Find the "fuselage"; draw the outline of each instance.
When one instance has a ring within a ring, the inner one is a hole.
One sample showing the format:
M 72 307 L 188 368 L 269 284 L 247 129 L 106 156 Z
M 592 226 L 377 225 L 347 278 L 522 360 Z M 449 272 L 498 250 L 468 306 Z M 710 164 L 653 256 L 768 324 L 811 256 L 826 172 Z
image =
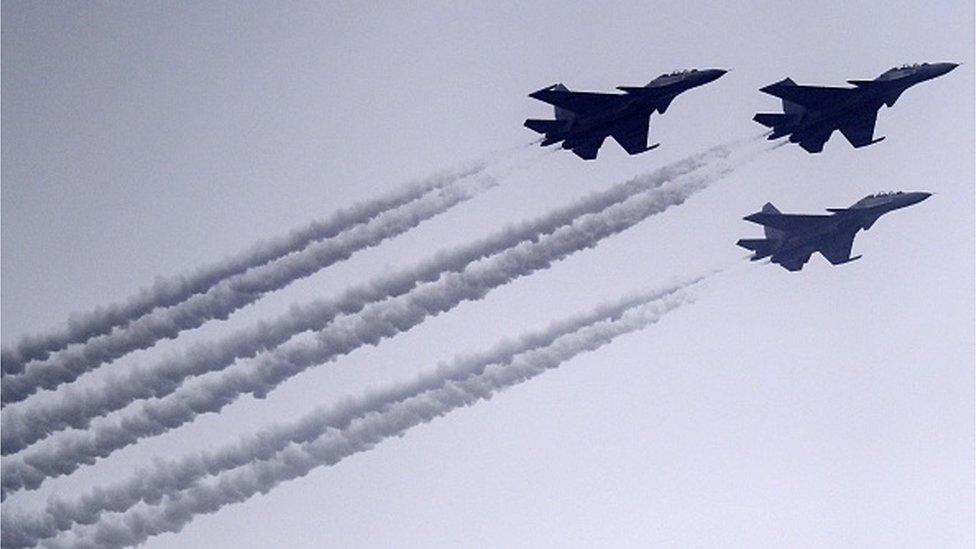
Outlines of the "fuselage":
M 799 255 L 805 256 L 819 250 L 821 243 L 837 234 L 847 234 L 869 229 L 883 215 L 891 211 L 912 205 L 928 198 L 932 194 L 924 192 L 895 192 L 870 195 L 862 199 L 845 209 L 832 209 L 833 215 L 821 223 L 806 231 L 786 234 L 771 255 L 774 262 L 781 258 L 786 261 Z
M 840 127 L 858 113 L 869 111 L 877 111 L 883 106 L 892 107 L 903 92 L 918 83 L 938 77 L 954 69 L 957 65 L 953 63 L 933 63 L 892 68 L 871 81 L 850 81 L 857 87 L 847 89 L 848 93 L 841 95 L 842 99 L 814 108 L 794 108 L 791 113 L 787 106 L 787 113 L 794 116 L 793 122 L 775 128 L 771 139 L 791 133 L 790 142 L 801 142 L 813 136 L 828 134 Z
M 646 117 L 650 116 L 656 107 L 645 102 L 634 99 L 628 99 L 619 106 L 602 112 L 582 117 L 577 117 L 571 120 L 568 130 L 561 134 L 553 135 L 552 140 L 546 139 L 551 143 L 563 140 L 562 148 L 571 149 L 583 141 L 589 141 L 599 137 L 606 138 L 619 121 L 626 118 L 642 116 Z
M 663 114 L 676 96 L 692 88 L 712 82 L 727 72 L 719 69 L 705 69 L 662 75 L 641 88 L 624 88 L 628 91 L 620 96 L 620 101 L 617 105 L 602 111 L 575 116 L 567 121 L 567 129 L 546 135 L 542 145 L 563 141 L 562 148 L 571 149 L 582 143 L 605 138 L 610 135 L 620 122 L 635 117 L 648 117 L 655 111 Z
M 777 133 L 790 133 L 790 141 L 796 143 L 803 141 L 812 136 L 828 134 L 837 129 L 856 112 L 868 109 L 876 111 L 880 109 L 885 102 L 881 94 L 873 91 L 851 90 L 851 98 L 821 110 L 804 110 L 798 114 L 795 123 L 790 126 L 785 126 L 781 129 L 777 128 Z

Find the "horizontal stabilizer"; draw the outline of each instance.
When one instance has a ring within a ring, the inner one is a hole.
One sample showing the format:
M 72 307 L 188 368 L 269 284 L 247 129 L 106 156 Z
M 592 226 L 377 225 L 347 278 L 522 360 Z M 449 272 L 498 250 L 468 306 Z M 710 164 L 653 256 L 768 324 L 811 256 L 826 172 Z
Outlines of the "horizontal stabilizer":
M 774 128 L 793 124 L 796 119 L 792 114 L 780 113 L 759 113 L 754 116 L 753 120 L 767 127 Z
M 779 241 L 768 239 L 739 239 L 736 244 L 741 247 L 755 252 L 755 255 L 750 258 L 751 260 L 755 261 L 772 255 L 776 248 Z
M 566 124 L 566 120 L 550 120 L 528 119 L 524 122 L 524 126 L 536 132 L 545 134 L 561 130 L 565 128 Z

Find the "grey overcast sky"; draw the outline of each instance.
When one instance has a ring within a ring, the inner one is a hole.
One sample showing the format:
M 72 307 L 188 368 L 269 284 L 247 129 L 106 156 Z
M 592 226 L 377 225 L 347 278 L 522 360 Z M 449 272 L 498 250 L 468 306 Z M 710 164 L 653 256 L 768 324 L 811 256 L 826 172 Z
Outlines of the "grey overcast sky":
M 126 476 L 152 460 L 225 445 L 266 425 L 299 417 L 316 406 L 409 378 L 463 352 L 473 352 L 624 294 L 734 262 L 745 254 L 733 242 L 762 230 L 740 219 L 770 201 L 787 212 L 819 212 L 882 190 L 924 190 L 938 194 L 917 206 L 889 214 L 854 241 L 862 260 L 835 268 L 816 255 L 801 273 L 741 262 L 692 291 L 698 301 L 669 314 L 654 326 L 567 362 L 559 369 L 245 502 L 196 519 L 180 533 L 152 537 L 145 547 L 567 547 L 620 546 L 727 547 L 972 547 L 974 543 L 974 256 L 974 134 L 974 7 L 972 2 L 845 2 L 530 2 L 440 3 L 4 2 L 2 8 L 2 344 L 64 326 L 69 315 L 120 301 L 160 277 L 189 271 L 400 185 L 533 140 L 522 120 L 547 117 L 551 110 L 525 94 L 556 82 L 587 91 L 643 84 L 661 73 L 690 66 L 733 69 L 720 80 L 682 96 L 650 125 L 658 149 L 632 158 L 608 141 L 596 162 L 584 162 L 567 152 L 537 156 L 499 181 L 501 185 L 405 233 L 275 293 L 229 317 L 129 355 L 78 381 L 82 386 L 233 331 L 476 238 L 718 144 L 763 132 L 751 115 L 780 106 L 757 88 L 789 76 L 801 84 L 841 85 L 905 63 L 947 61 L 965 63 L 941 78 L 917 85 L 877 118 L 883 143 L 855 151 L 836 133 L 819 156 L 792 146 L 772 150 L 691 199 L 617 236 L 390 339 L 297 376 L 260 401 L 246 396 L 227 408 L 4 501 L 5 510 L 36 510 L 52 495 L 67 495 Z

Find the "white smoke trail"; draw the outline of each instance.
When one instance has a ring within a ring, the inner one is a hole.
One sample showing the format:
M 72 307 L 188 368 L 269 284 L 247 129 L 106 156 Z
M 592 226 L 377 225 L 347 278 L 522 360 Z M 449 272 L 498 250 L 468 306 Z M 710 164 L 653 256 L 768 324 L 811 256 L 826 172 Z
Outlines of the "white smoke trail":
M 495 185 L 495 181 L 482 176 L 472 181 L 464 180 L 435 190 L 403 206 L 381 213 L 366 223 L 354 226 L 332 238 L 313 243 L 304 249 L 274 261 L 222 280 L 208 290 L 171 307 L 155 310 L 121 328 L 55 354 L 45 361 L 30 364 L 24 373 L 6 376 L 0 389 L 3 405 L 23 400 L 41 389 L 52 389 L 63 383 L 72 382 L 83 374 L 136 350 L 149 348 L 160 340 L 175 338 L 180 332 L 198 327 L 212 319 L 223 319 L 235 311 L 258 300 L 266 293 L 280 289 L 297 280 L 309 276 L 326 267 L 349 258 L 354 252 L 373 246 L 404 232 Z
M 3 495 L 24 488 L 36 488 L 46 478 L 70 473 L 82 464 L 91 462 L 146 437 L 161 434 L 188 422 L 203 413 L 216 413 L 242 395 L 250 393 L 260 398 L 287 379 L 314 365 L 325 363 L 365 345 L 374 345 L 383 339 L 408 330 L 428 317 L 447 311 L 463 301 L 480 299 L 493 289 L 549 266 L 574 252 L 594 246 L 602 240 L 629 228 L 650 216 L 682 203 L 690 196 L 734 170 L 736 163 L 730 163 L 718 169 L 681 177 L 593 214 L 584 215 L 537 241 L 524 243 L 470 266 L 460 273 L 445 274 L 435 283 L 428 284 L 399 297 L 366 306 L 359 314 L 342 318 L 321 332 L 310 342 L 293 342 L 259 358 L 182 387 L 165 398 L 143 402 L 139 407 L 125 411 L 114 418 L 105 418 L 86 431 L 62 433 L 18 455 L 6 458 L 0 466 Z
M 620 335 L 635 331 L 655 322 L 664 314 L 683 303 L 677 296 L 624 315 L 617 321 L 606 321 L 561 339 L 548 349 L 528 353 L 505 365 L 488 366 L 483 374 L 446 384 L 444 388 L 428 392 L 351 422 L 349 427 L 326 435 L 314 441 L 288 448 L 272 459 L 220 475 L 212 481 L 202 483 L 180 494 L 179 498 L 165 498 L 160 506 L 129 511 L 120 516 L 105 520 L 76 542 L 103 547 L 120 547 L 131 546 L 160 533 L 177 532 L 199 515 L 214 513 L 227 505 L 247 500 L 257 494 L 264 493 L 285 481 L 302 477 L 316 467 L 334 464 L 351 455 L 368 450 L 388 438 L 398 436 L 414 426 L 426 423 L 451 411 L 489 399 L 497 392 L 535 377 L 581 353 L 601 347 Z
M 13 347 L 0 350 L 0 372 L 3 376 L 23 372 L 26 362 L 44 359 L 51 353 L 100 335 L 106 334 L 148 313 L 156 308 L 172 306 L 208 289 L 225 279 L 302 249 L 313 242 L 332 237 L 351 227 L 368 221 L 383 212 L 406 204 L 433 190 L 443 187 L 458 180 L 482 172 L 487 164 L 478 163 L 466 169 L 436 175 L 406 185 L 386 195 L 338 211 L 326 219 L 315 221 L 280 238 L 257 244 L 244 252 L 191 273 L 156 280 L 152 286 L 123 302 L 82 314 L 72 315 L 66 327 L 58 331 L 24 337 Z
M 506 228 L 484 239 L 447 251 L 443 251 L 415 267 L 391 274 L 345 292 L 337 299 L 316 301 L 293 309 L 280 318 L 235 333 L 223 339 L 193 346 L 181 356 L 169 359 L 145 369 L 136 367 L 102 385 L 79 390 L 69 388 L 61 398 L 45 404 L 4 410 L 0 432 L 3 455 L 10 455 L 53 433 L 71 427 L 80 429 L 89 427 L 91 419 L 118 410 L 139 399 L 164 397 L 177 389 L 187 378 L 226 368 L 238 359 L 254 357 L 260 352 L 277 347 L 297 333 L 324 329 L 337 315 L 357 313 L 367 305 L 405 294 L 422 283 L 433 281 L 444 273 L 461 271 L 476 261 L 508 249 L 524 241 L 535 241 L 585 215 L 601 211 L 634 195 L 657 187 L 667 181 L 700 169 L 715 161 L 727 158 L 733 153 L 731 147 L 740 147 L 748 142 L 736 142 L 729 145 L 720 145 L 642 176 L 588 196 L 567 207 L 555 210 L 535 220 Z
M 354 419 L 386 410 L 392 406 L 427 392 L 443 388 L 446 384 L 482 374 L 490 364 L 510 364 L 515 357 L 553 345 L 556 340 L 597 323 L 618 319 L 628 311 L 666 297 L 701 281 L 705 276 L 698 276 L 655 291 L 636 294 L 602 305 L 591 311 L 552 324 L 542 331 L 525 334 L 513 341 L 502 341 L 486 352 L 458 358 L 412 380 L 356 399 L 348 399 L 333 406 L 320 408 L 291 423 L 270 427 L 215 452 L 203 452 L 172 461 L 158 461 L 122 482 L 100 487 L 70 501 L 62 498 L 50 501 L 42 513 L 19 514 L 4 512 L 1 545 L 5 547 L 27 547 L 69 530 L 76 524 L 93 524 L 106 512 L 124 512 L 141 502 L 154 505 L 164 496 L 172 496 L 195 485 L 202 478 L 215 475 L 256 461 L 269 459 L 290 445 L 311 442 L 332 430 L 347 428 Z

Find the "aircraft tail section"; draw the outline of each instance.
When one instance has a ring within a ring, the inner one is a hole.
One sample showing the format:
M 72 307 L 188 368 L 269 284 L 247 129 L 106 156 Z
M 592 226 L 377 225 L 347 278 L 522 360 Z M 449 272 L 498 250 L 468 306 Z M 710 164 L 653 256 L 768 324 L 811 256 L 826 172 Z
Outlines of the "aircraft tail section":
M 741 247 L 756 252 L 750 259 L 754 261 L 773 255 L 779 244 L 778 240 L 764 239 L 740 239 L 736 244 Z
M 784 98 L 782 100 L 784 112 L 788 115 L 797 115 L 802 114 L 805 110 L 805 108 L 799 104 L 795 103 Z
M 804 107 L 797 103 L 788 100 L 788 99 L 781 97 L 782 100 L 784 113 L 789 114 L 799 114 L 805 111 Z M 775 89 L 786 87 L 793 87 L 798 86 L 791 78 L 786 78 L 763 89 L 764 91 L 771 92 L 776 96 Z
M 560 120 L 570 120 L 576 117 L 575 113 L 567 109 L 558 106 L 554 106 L 555 119 Z M 570 90 L 561 83 L 559 83 L 554 85 L 549 89 L 553 91 L 567 92 Z
M 786 115 L 775 113 L 759 113 L 754 116 L 754 121 L 755 121 L 767 127 L 774 128 L 780 125 L 785 121 Z
M 790 134 L 801 119 L 806 111 L 805 107 L 788 99 L 791 95 L 785 91 L 793 91 L 797 86 L 793 80 L 787 78 L 773 84 L 764 87 L 760 90 L 782 99 L 784 113 L 759 113 L 754 116 L 753 120 L 773 130 L 767 138 L 771 140 Z
M 785 79 L 761 88 L 760 91 L 781 98 L 783 105 L 783 109 L 786 114 L 798 114 L 803 113 L 805 109 L 799 104 L 789 100 L 785 97 L 793 95 L 787 92 L 793 92 L 788 88 L 796 88 L 797 84 L 790 78 Z
M 796 86 L 796 83 L 790 78 L 785 78 L 785 79 L 763 87 L 760 91 L 774 95 L 777 95 L 777 90 L 783 87 L 788 86 Z
M 524 122 L 524 126 L 538 133 L 546 134 L 558 131 L 564 129 L 566 125 L 565 120 L 550 120 L 528 119 Z
M 785 237 L 785 232 L 779 229 L 774 228 L 764 224 L 764 233 L 767 239 L 776 241 L 781 240 Z M 761 212 L 767 214 L 782 214 L 772 203 L 768 202 L 762 207 Z
M 796 130 L 798 120 L 798 116 L 794 114 L 780 113 L 759 113 L 754 116 L 753 120 L 773 130 L 767 135 L 767 139 L 771 140 L 779 138 L 792 133 Z

